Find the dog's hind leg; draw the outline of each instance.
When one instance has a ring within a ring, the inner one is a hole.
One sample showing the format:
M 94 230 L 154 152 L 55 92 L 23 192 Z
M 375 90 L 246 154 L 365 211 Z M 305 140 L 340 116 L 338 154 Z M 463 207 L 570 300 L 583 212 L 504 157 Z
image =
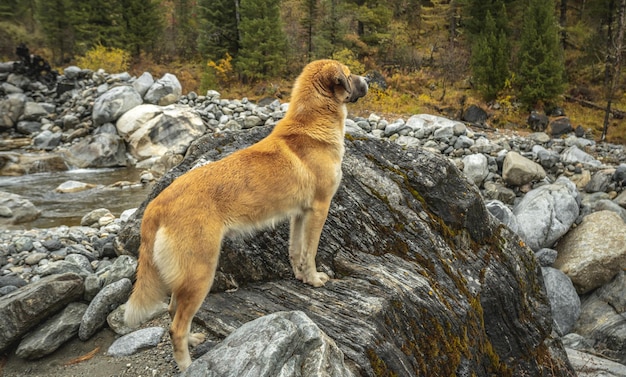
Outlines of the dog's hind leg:
M 192 320 L 209 291 L 214 278 L 219 256 L 221 237 L 189 237 L 182 244 L 186 246 L 186 250 L 181 250 L 181 267 L 183 272 L 172 285 L 172 299 L 170 307 L 174 314 L 170 331 L 174 354 L 174 358 L 180 370 L 184 372 L 191 363 L 191 359 L 188 346 L 195 346 L 204 341 L 205 336 L 199 333 L 190 334 Z
M 307 211 L 303 217 L 303 246 L 302 251 L 303 255 L 301 256 L 302 262 L 303 282 L 311 285 L 315 287 L 319 287 L 325 284 L 330 279 L 326 273 L 317 271 L 315 260 L 322 230 L 327 217 L 330 205 L 330 201 L 325 202 L 319 201 L 314 204 L 312 209 Z

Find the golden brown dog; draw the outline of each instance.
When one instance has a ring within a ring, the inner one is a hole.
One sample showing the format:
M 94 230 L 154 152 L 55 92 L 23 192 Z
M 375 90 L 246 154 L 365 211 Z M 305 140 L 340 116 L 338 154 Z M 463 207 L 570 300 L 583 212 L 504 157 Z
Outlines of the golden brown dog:
M 296 81 L 287 113 L 266 138 L 223 159 L 192 170 L 176 179 L 147 206 L 142 220 L 137 279 L 133 292 L 126 306 L 125 322 L 133 328 L 148 318 L 171 292 L 169 311 L 172 321 L 170 332 L 176 362 L 180 370 L 185 370 L 191 362 L 188 346 L 195 346 L 204 340 L 204 334 L 190 334 L 191 322 L 213 283 L 223 236 L 231 232 L 248 232 L 287 218 L 291 218 L 289 256 L 296 278 L 315 287 L 323 286 L 330 277 L 317 271 L 315 259 L 321 233 L 334 195 L 342 177 L 341 164 L 344 152 L 344 127 L 346 115 L 346 103 L 355 101 L 367 93 L 368 87 L 363 77 L 352 75 L 347 67 L 333 60 L 319 60 L 308 64 Z

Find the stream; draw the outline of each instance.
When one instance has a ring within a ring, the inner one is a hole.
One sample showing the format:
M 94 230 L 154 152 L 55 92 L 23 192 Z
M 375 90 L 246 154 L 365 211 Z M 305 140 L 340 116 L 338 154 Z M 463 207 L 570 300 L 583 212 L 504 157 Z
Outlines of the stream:
M 146 199 L 151 189 L 151 184 L 141 185 L 135 184 L 122 188 L 109 186 L 121 181 L 138 182 L 142 169 L 130 168 L 86 169 L 71 170 L 63 172 L 29 174 L 21 176 L 0 176 L 0 190 L 20 195 L 31 201 L 41 212 L 41 216 L 33 222 L 18 224 L 11 227 L 20 229 L 57 227 L 63 225 L 71 226 L 80 225 L 81 218 L 94 209 L 105 208 L 109 210 L 117 217 L 125 210 L 137 207 Z M 97 185 L 99 187 L 75 193 L 59 193 L 54 190 L 61 184 L 71 180 Z

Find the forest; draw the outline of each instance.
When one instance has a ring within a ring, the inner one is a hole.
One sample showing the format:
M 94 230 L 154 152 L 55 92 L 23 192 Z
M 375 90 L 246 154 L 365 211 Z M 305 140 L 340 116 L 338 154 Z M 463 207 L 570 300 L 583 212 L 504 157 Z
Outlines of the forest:
M 536 110 L 552 116 L 568 115 L 574 127 L 581 125 L 598 140 L 621 143 L 626 142 L 626 82 L 623 71 L 626 0 L 108 0 L 0 0 L 0 60 L 15 60 L 15 49 L 21 43 L 27 44 L 31 52 L 42 56 L 59 70 L 70 65 L 93 69 L 102 68 L 111 73 L 126 71 L 137 75 L 146 70 L 156 76 L 166 72 L 175 73 L 183 85 L 184 92 L 217 89 L 226 98 L 247 97 L 253 100 L 270 97 L 288 100 L 290 82 L 308 61 L 321 58 L 333 58 L 345 62 L 356 74 L 368 74 L 376 79 L 370 95 L 352 110 L 357 113 L 375 112 L 392 118 L 425 112 L 456 118 L 469 104 L 476 104 L 490 112 L 489 125 L 499 128 L 525 129 L 529 111 Z

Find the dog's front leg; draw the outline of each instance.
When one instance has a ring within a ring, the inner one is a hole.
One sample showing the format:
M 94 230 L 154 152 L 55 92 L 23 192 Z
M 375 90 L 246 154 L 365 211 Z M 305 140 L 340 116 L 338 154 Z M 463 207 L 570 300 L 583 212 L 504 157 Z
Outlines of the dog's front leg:
M 304 276 L 303 267 L 304 263 L 303 258 L 304 234 L 303 230 L 304 222 L 303 214 L 298 214 L 291 217 L 290 225 L 289 255 L 292 268 L 296 279 L 303 280 Z
M 323 285 L 329 280 L 329 276 L 325 273 L 317 271 L 315 259 L 323 226 L 326 220 L 330 205 L 330 201 L 326 202 L 318 202 L 314 204 L 313 208 L 305 212 L 302 218 L 302 225 L 303 243 L 300 268 L 303 274 L 303 282 L 311 285 L 315 287 L 319 287 Z

